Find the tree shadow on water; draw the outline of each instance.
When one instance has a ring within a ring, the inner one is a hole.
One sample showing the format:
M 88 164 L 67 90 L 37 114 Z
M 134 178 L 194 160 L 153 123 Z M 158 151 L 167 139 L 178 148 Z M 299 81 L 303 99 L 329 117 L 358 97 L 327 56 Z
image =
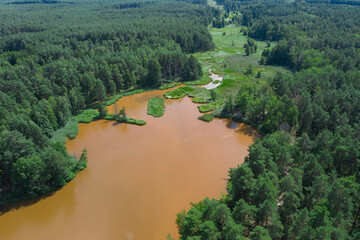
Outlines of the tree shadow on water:
M 21 209 L 21 208 L 30 206 L 35 204 L 41 201 L 53 196 L 58 191 L 62 189 L 63 187 L 60 188 L 51 192 L 47 193 L 43 195 L 42 196 L 27 200 L 21 200 L 14 202 L 8 203 L 4 205 L 0 206 L 0 216 L 1 216 L 11 211 L 15 211 Z
M 226 124 L 226 127 L 230 129 L 234 129 L 236 133 L 244 134 L 244 135 L 252 137 L 252 139 L 253 141 L 257 139 L 257 138 L 261 138 L 261 136 L 256 129 L 249 125 L 229 119 L 227 119 L 225 120 Z

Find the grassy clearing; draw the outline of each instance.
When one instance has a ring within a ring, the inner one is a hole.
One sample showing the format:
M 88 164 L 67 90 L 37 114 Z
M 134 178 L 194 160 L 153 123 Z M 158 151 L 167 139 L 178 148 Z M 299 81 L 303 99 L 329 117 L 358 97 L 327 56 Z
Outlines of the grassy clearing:
M 213 111 L 212 115 L 216 116 L 221 110 L 224 101 L 231 95 L 234 100 L 242 85 L 249 83 L 254 83 L 266 86 L 268 79 L 274 77 L 277 71 L 278 72 L 286 73 L 290 71 L 282 67 L 265 65 L 260 65 L 261 54 L 263 50 L 268 48 L 267 43 L 260 41 L 255 41 L 258 48 L 256 53 L 246 56 L 244 46 L 247 41 L 247 36 L 245 36 L 240 32 L 243 26 L 228 25 L 224 28 L 210 28 L 209 30 L 213 38 L 216 49 L 213 51 L 202 52 L 194 54 L 199 60 L 203 67 L 203 72 L 208 73 L 210 68 L 215 73 L 224 77 L 224 79 L 220 85 L 214 91 L 216 95 L 216 101 L 211 101 L 204 105 L 198 106 L 199 111 L 203 113 Z M 270 43 L 270 48 L 276 45 L 274 43 Z M 251 64 L 252 73 L 248 72 Z M 260 70 L 261 72 L 260 77 L 257 75 Z
M 162 98 L 157 98 L 153 97 L 148 101 L 148 105 L 147 114 L 151 115 L 155 117 L 159 117 L 163 116 L 165 109 L 164 99 Z
M 246 56 L 244 46 L 247 41 L 247 37 L 240 32 L 243 26 L 228 25 L 224 28 L 219 29 L 217 28 L 211 28 L 210 30 L 216 49 L 213 51 L 204 52 L 193 54 L 198 58 L 202 65 L 204 70 L 211 67 L 213 72 L 225 76 L 229 79 L 237 80 L 246 76 L 245 74 L 247 67 L 251 64 L 254 69 L 254 73 L 256 73 L 261 69 L 263 69 L 263 73 L 261 79 L 266 79 L 274 76 L 277 71 L 286 72 L 289 71 L 281 67 L 264 65 L 260 65 L 259 63 L 262 51 L 267 48 L 267 43 L 262 41 L 255 41 L 258 47 L 257 52 L 250 55 L 251 56 Z M 272 42 L 270 48 L 276 44 Z
M 197 119 L 207 122 L 211 122 L 212 121 L 214 117 L 213 114 L 204 114 Z

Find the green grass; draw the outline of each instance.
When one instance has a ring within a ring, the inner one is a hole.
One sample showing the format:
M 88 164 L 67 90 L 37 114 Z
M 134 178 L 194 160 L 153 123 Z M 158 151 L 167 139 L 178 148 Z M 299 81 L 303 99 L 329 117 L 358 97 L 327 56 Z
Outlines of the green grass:
M 175 83 L 170 83 L 162 85 L 157 89 L 162 90 L 168 89 L 181 85 L 181 83 L 177 82 L 173 82 Z
M 79 130 L 78 125 L 78 121 L 73 118 L 71 118 L 66 124 L 65 126 L 61 128 L 56 131 L 55 132 L 50 140 L 52 142 L 59 142 L 63 144 L 66 142 L 66 137 L 69 137 L 70 139 L 74 139 L 76 136 Z
M 220 83 L 220 80 L 216 80 L 212 83 L 216 84 Z
M 210 91 L 204 88 L 199 88 L 199 89 L 190 93 L 189 92 L 189 97 L 194 98 L 191 100 L 195 103 L 208 103 L 211 99 Z
M 201 88 L 194 86 L 184 86 L 165 93 L 164 96 L 165 98 L 170 99 L 179 99 L 184 97 Z
M 164 99 L 162 98 L 157 98 L 153 97 L 148 101 L 148 105 L 147 114 L 151 115 L 155 117 L 159 117 L 163 116 L 165 109 Z
M 141 126 L 146 124 L 146 122 L 147 121 L 138 119 L 130 118 L 126 118 L 126 123 L 131 124 L 133 124 Z
M 208 103 L 211 99 L 210 91 L 204 88 L 202 88 L 195 86 L 184 86 L 165 93 L 164 97 L 168 99 L 178 99 L 187 96 L 191 97 L 193 102 L 196 103 Z
M 55 143 L 56 142 L 65 143 L 67 137 L 71 139 L 75 138 L 79 130 L 78 123 L 89 123 L 95 119 L 99 119 L 99 112 L 93 109 L 87 109 L 77 115 L 70 118 L 65 125 L 65 126 L 55 131 L 50 141 Z M 117 102 L 121 97 L 141 93 L 150 90 L 138 89 L 116 95 L 111 99 L 105 102 L 105 105 L 108 106 L 113 104 Z M 147 121 L 136 119 L 130 118 L 126 118 L 123 122 L 130 123 L 128 124 L 145 125 Z M 102 119 L 115 120 L 113 116 L 108 116 L 112 114 L 108 114 L 107 116 Z M 97 107 L 97 104 L 95 104 L 91 107 Z
M 81 123 L 89 123 L 99 116 L 99 112 L 95 110 L 91 109 L 86 109 L 88 110 L 85 110 L 80 114 L 74 117 L 74 119 Z
M 198 80 L 186 82 L 183 83 L 186 85 L 205 85 L 211 82 L 212 80 L 209 76 L 208 72 L 209 74 L 208 68 L 207 70 L 203 70 L 204 72 L 206 71 L 206 75 L 205 73 L 202 78 Z
M 214 116 L 211 114 L 204 114 L 197 119 L 199 119 L 206 122 L 210 122 L 213 120 Z
M 221 107 L 222 106 L 222 102 L 216 101 L 217 102 L 213 101 L 214 102 L 210 102 L 210 103 L 198 106 L 199 111 L 202 113 L 204 113 L 209 112 Z
M 108 120 L 112 120 L 116 121 L 120 123 L 125 123 L 139 125 L 141 126 L 146 124 L 146 122 L 145 120 L 141 120 L 127 117 L 123 118 L 118 116 L 119 115 L 112 114 L 108 114 L 102 119 Z

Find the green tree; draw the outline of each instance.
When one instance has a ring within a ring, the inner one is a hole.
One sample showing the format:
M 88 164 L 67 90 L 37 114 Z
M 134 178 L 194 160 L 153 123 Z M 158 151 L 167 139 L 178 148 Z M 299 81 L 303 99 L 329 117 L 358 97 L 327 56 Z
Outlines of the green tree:
M 34 155 L 33 157 L 29 158 L 20 158 L 14 163 L 11 171 L 12 173 L 11 177 L 11 181 L 14 186 L 13 191 L 15 195 L 21 196 L 25 198 L 32 198 L 43 192 L 42 186 L 47 179 L 44 175 L 45 164 L 42 159 L 38 156 Z
M 255 221 L 256 213 L 257 213 L 257 209 L 255 206 L 247 204 L 243 199 L 241 199 L 237 201 L 234 208 L 232 212 L 232 217 L 235 222 L 239 224 L 243 224 L 243 225 L 248 227 L 252 226 Z
M 223 230 L 223 236 L 224 240 L 245 240 L 246 238 L 242 235 L 244 230 L 244 228 L 242 225 L 234 223 L 234 221 L 227 221 L 227 222 Z
M 268 230 L 260 226 L 257 226 L 250 234 L 250 236 L 251 240 L 272 240 L 269 234 Z
M 157 59 L 156 58 L 152 58 L 149 60 L 148 67 L 148 72 L 146 78 L 146 85 L 149 86 L 160 86 L 161 84 L 161 67 Z

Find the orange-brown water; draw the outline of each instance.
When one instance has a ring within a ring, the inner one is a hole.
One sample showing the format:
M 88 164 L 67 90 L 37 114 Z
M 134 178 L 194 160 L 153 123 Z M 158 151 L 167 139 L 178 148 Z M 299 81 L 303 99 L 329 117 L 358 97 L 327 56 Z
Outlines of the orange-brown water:
M 77 240 L 81 239 L 92 240 L 125 240 L 129 239 L 146 240 L 163 240 L 170 231 L 173 237 L 178 235 L 175 223 L 176 213 L 191 206 L 188 202 L 198 202 L 207 196 L 211 198 L 220 196 L 225 189 L 227 173 L 228 169 L 242 163 L 248 147 L 254 141 L 254 136 L 248 135 L 254 131 L 250 127 L 243 125 L 237 126 L 233 123 L 225 120 L 215 119 L 209 124 L 197 119 L 200 115 L 194 103 L 188 98 L 177 100 L 165 100 L 166 108 L 163 118 L 154 118 L 147 115 L 147 100 L 155 96 L 160 96 L 166 91 L 153 91 L 123 98 L 118 102 L 118 106 L 125 106 L 128 116 L 146 120 L 147 124 L 143 126 L 120 124 L 103 120 L 80 125 L 79 133 L 75 140 L 67 141 L 66 146 L 69 152 L 79 155 L 84 146 L 88 151 L 88 167 L 71 182 L 51 196 L 32 205 L 8 212 L 0 217 L 0 239 L 13 240 Z

